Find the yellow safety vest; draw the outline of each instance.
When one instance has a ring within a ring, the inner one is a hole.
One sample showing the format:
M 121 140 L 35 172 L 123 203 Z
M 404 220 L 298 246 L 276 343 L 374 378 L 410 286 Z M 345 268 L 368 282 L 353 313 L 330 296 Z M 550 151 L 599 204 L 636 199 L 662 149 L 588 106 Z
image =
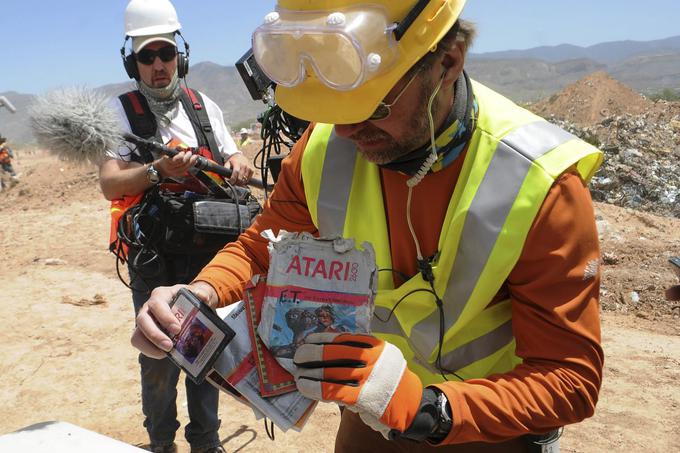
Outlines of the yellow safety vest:
M 239 139 L 238 145 L 237 147 L 239 150 L 246 146 L 250 144 L 251 142 L 250 138 L 246 138 L 245 140 L 241 139 Z
M 589 181 L 602 162 L 602 153 L 594 147 L 522 108 L 480 84 L 473 81 L 473 89 L 479 105 L 479 113 L 460 176 L 450 201 L 438 243 L 439 254 L 433 264 L 436 290 L 443 302 L 443 322 L 433 296 L 423 290 L 430 288 L 419 273 L 398 288 L 394 288 L 391 272 L 380 272 L 372 328 L 374 335 L 399 346 L 409 364 L 409 368 L 419 375 L 425 385 L 443 382 L 442 372 L 448 380 L 478 378 L 511 370 L 522 360 L 515 355 L 515 341 L 512 331 L 510 299 L 489 306 L 520 257 L 527 235 L 546 196 L 557 177 L 574 164 L 585 182 Z M 322 236 L 342 236 L 370 242 L 375 248 L 378 269 L 392 269 L 389 240 L 378 167 L 363 159 L 352 142 L 337 136 L 332 125 L 317 124 L 304 151 L 302 172 L 305 194 L 312 218 Z M 439 352 L 440 330 L 444 332 L 442 346 Z M 436 366 L 439 354 L 441 369 Z

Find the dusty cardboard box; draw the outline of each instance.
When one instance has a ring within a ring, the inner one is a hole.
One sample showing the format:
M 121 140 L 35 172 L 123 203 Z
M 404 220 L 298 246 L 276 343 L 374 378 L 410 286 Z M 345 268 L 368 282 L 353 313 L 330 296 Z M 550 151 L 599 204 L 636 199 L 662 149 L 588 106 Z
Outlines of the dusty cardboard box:
M 264 233 L 270 240 L 270 265 L 258 334 L 268 348 L 285 369 L 291 370 L 293 357 L 296 349 L 311 332 L 337 332 L 370 333 L 370 324 L 373 312 L 377 280 L 377 268 L 374 251 L 369 243 L 362 244 L 361 248 L 356 247 L 354 240 L 341 238 L 319 239 L 308 233 L 282 233 L 275 237 L 269 232 Z

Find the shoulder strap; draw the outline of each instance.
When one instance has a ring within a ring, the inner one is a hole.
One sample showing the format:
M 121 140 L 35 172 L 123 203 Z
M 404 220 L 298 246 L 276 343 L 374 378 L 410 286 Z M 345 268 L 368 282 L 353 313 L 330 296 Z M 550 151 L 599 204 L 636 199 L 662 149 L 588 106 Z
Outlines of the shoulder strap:
M 150 110 L 146 98 L 137 90 L 120 95 L 119 99 L 124 109 L 130 125 L 132 133 L 144 139 L 156 138 L 160 143 L 160 139 L 155 118 Z M 153 156 L 149 150 L 140 148 L 142 163 L 149 163 L 154 161 Z M 133 161 L 137 157 L 133 153 Z
M 213 160 L 220 165 L 224 165 L 224 160 L 219 150 L 205 105 L 202 97 L 199 92 L 189 88 L 184 88 L 180 98 L 184 108 L 192 123 L 197 139 L 199 147 L 203 146 L 209 148 L 211 152 Z

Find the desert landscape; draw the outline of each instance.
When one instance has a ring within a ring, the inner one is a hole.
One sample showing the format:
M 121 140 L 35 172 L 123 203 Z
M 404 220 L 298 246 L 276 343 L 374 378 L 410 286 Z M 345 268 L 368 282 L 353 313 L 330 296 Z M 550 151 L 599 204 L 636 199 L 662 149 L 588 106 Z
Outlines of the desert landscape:
M 15 167 L 21 175 L 19 183 L 0 193 L 0 245 L 2 288 L 0 304 L 5 326 L 0 332 L 2 387 L 0 391 L 0 435 L 40 422 L 62 420 L 133 445 L 141 446 L 148 440 L 142 422 L 137 354 L 129 342 L 134 320 L 130 294 L 117 277 L 114 257 L 108 250 L 109 221 L 108 204 L 99 191 L 96 168 L 63 162 L 42 149 L 18 148 Z M 670 255 L 680 255 L 680 218 L 676 215 L 678 202 L 644 197 L 634 209 L 630 208 L 631 191 L 646 184 L 669 184 L 663 175 L 674 173 L 677 185 L 677 163 L 680 158 L 680 130 L 672 129 L 680 111 L 677 105 L 646 103 L 637 98 L 625 98 L 619 103 L 633 107 L 622 111 L 609 95 L 618 87 L 601 81 L 572 87 L 586 92 L 567 92 L 572 100 L 584 95 L 577 111 L 570 111 L 558 95 L 535 108 L 545 115 L 596 135 L 607 118 L 641 118 L 664 127 L 644 129 L 655 147 L 642 145 L 636 149 L 643 158 L 676 166 L 656 173 L 664 177 L 625 178 L 625 169 L 615 165 L 602 170 L 615 173 L 618 179 L 602 187 L 608 174 L 597 175 L 603 197 L 594 196 L 603 257 L 602 304 L 603 336 L 606 357 L 604 385 L 595 417 L 565 429 L 561 444 L 562 452 L 646 451 L 651 452 L 677 451 L 680 433 L 680 303 L 664 301 L 664 289 L 678 282 L 667 262 Z M 224 394 L 220 403 L 221 439 L 227 451 L 254 452 L 331 452 L 340 414 L 336 405 L 320 404 L 302 433 L 276 431 L 276 441 L 268 439 L 262 422 L 255 419 L 250 410 Z M 615 137 L 598 137 L 611 163 L 623 158 L 623 151 L 611 155 Z M 636 154 L 624 163 L 636 174 L 645 171 Z M 185 399 L 180 385 L 179 410 L 181 423 L 187 422 Z M 668 129 L 669 142 L 660 147 L 653 135 Z M 177 440 L 182 453 L 190 451 L 180 433 Z M 258 148 L 256 143 L 247 150 L 252 158 Z M 606 199 L 618 189 L 622 197 Z M 587 89 L 612 91 L 587 93 Z

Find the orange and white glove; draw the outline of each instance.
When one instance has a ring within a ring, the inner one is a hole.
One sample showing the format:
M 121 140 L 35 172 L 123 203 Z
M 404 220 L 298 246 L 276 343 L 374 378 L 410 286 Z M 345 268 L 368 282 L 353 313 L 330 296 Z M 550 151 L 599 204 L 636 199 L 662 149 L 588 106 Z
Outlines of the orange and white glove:
M 408 369 L 406 361 L 401 351 L 394 345 L 369 335 L 341 333 L 315 333 L 307 336 L 305 343 L 298 347 L 294 357 L 294 362 L 297 367 L 295 378 L 298 390 L 305 396 L 311 399 L 336 402 L 359 414 L 363 421 L 373 429 L 380 432 L 387 438 L 390 431 L 395 430 L 402 433 L 410 427 L 419 410 L 423 391 L 423 386 L 419 377 Z

